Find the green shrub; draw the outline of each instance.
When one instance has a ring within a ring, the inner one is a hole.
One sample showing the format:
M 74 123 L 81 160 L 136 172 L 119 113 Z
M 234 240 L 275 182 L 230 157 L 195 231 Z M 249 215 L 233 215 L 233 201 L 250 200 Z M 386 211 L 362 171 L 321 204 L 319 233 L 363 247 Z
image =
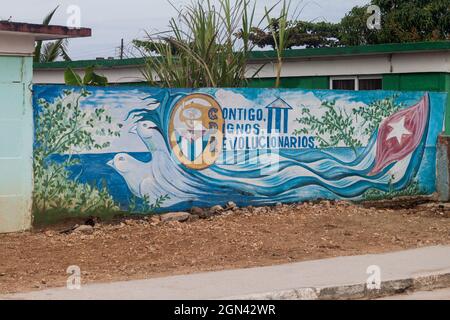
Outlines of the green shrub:
M 44 99 L 38 101 L 39 108 L 35 118 L 34 181 L 34 195 L 33 208 L 36 213 L 41 214 L 49 210 L 61 210 L 80 213 L 87 213 L 101 210 L 118 211 L 118 207 L 108 192 L 105 186 L 97 188 L 70 178 L 70 167 L 79 163 L 73 156 L 77 151 L 95 149 L 100 150 L 109 146 L 110 142 L 96 143 L 96 137 L 111 137 L 120 135 L 119 131 L 112 129 L 112 119 L 103 108 L 96 108 L 92 112 L 80 109 L 80 100 L 89 96 L 89 92 L 83 88 L 78 91 L 72 90 L 64 90 L 62 97 L 57 98 L 52 104 Z M 66 155 L 61 163 L 51 159 L 55 155 Z

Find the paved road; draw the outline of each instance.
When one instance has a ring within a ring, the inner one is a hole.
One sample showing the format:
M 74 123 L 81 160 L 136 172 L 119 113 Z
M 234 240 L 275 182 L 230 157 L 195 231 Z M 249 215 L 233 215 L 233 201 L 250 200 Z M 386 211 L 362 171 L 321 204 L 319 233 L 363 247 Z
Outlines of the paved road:
M 450 287 L 449 289 L 445 289 L 430 291 L 425 291 L 415 292 L 411 294 L 393 296 L 387 297 L 386 297 L 379 300 L 450 300 Z
M 209 299 L 254 298 L 265 299 L 269 298 L 298 299 L 307 298 L 312 299 L 317 298 L 317 293 L 328 292 L 326 298 L 340 298 L 344 292 L 350 292 L 353 298 L 355 292 L 364 294 L 367 280 L 369 276 L 368 269 L 374 271 L 373 266 L 379 267 L 380 281 L 388 281 L 410 279 L 432 275 L 450 275 L 450 246 L 435 246 L 411 250 L 372 255 L 341 257 L 273 266 L 212 272 L 178 276 L 101 284 L 84 285 L 81 290 L 70 290 L 63 288 L 32 292 L 0 297 L 4 299 L 131 299 L 139 300 L 144 299 Z M 322 290 L 324 288 L 333 290 Z M 406 283 L 406 287 L 411 284 Z

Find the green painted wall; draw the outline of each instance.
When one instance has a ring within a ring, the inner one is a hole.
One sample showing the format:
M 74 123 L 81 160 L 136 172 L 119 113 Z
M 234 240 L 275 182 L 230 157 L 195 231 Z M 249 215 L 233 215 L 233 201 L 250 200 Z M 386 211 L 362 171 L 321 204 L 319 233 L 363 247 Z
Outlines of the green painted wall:
M 387 74 L 383 76 L 383 89 L 388 90 L 418 91 L 424 90 L 441 92 L 445 91 L 446 87 L 446 77 L 449 75 L 445 73 L 413 73 L 411 74 Z
M 329 77 L 325 76 L 319 76 L 315 77 L 286 77 L 281 79 L 281 88 L 291 88 L 314 89 L 329 89 Z M 250 80 L 248 87 L 255 88 L 271 88 L 275 87 L 276 78 L 259 78 L 257 79 Z
M 32 57 L 14 57 L 0 56 L 0 176 L 0 232 L 13 232 L 28 229 L 31 225 L 31 201 L 33 184 L 32 177 L 33 127 L 31 87 L 32 77 Z
M 427 91 L 446 92 L 448 93 L 447 102 L 447 106 L 445 118 L 445 131 L 446 135 L 450 135 L 450 74 L 446 73 L 413 73 L 411 74 L 387 74 L 383 75 L 383 89 L 386 90 L 415 91 Z

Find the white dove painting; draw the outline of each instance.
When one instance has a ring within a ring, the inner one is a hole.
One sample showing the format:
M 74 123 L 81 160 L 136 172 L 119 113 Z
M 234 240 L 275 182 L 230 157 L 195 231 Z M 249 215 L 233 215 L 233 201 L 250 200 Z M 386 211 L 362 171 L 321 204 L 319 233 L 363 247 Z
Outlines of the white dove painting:
M 115 169 L 124 179 L 128 187 L 133 194 L 139 197 L 143 197 L 140 191 L 140 186 L 142 182 L 146 177 L 151 175 L 151 164 L 139 161 L 128 154 L 123 153 L 119 153 L 111 160 L 107 164 L 111 167 Z

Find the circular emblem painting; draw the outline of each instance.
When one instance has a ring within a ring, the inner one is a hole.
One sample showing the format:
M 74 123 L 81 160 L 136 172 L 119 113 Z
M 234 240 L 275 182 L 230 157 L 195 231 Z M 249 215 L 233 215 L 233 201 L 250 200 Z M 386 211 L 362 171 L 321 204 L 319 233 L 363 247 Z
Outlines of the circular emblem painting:
M 212 96 L 205 94 L 197 93 L 186 96 L 176 103 L 171 114 L 169 129 L 169 138 L 171 147 L 174 154 L 183 165 L 191 169 L 200 170 L 207 168 L 215 163 L 219 157 L 222 150 L 223 140 L 223 130 L 224 120 L 222 110 L 217 101 Z

